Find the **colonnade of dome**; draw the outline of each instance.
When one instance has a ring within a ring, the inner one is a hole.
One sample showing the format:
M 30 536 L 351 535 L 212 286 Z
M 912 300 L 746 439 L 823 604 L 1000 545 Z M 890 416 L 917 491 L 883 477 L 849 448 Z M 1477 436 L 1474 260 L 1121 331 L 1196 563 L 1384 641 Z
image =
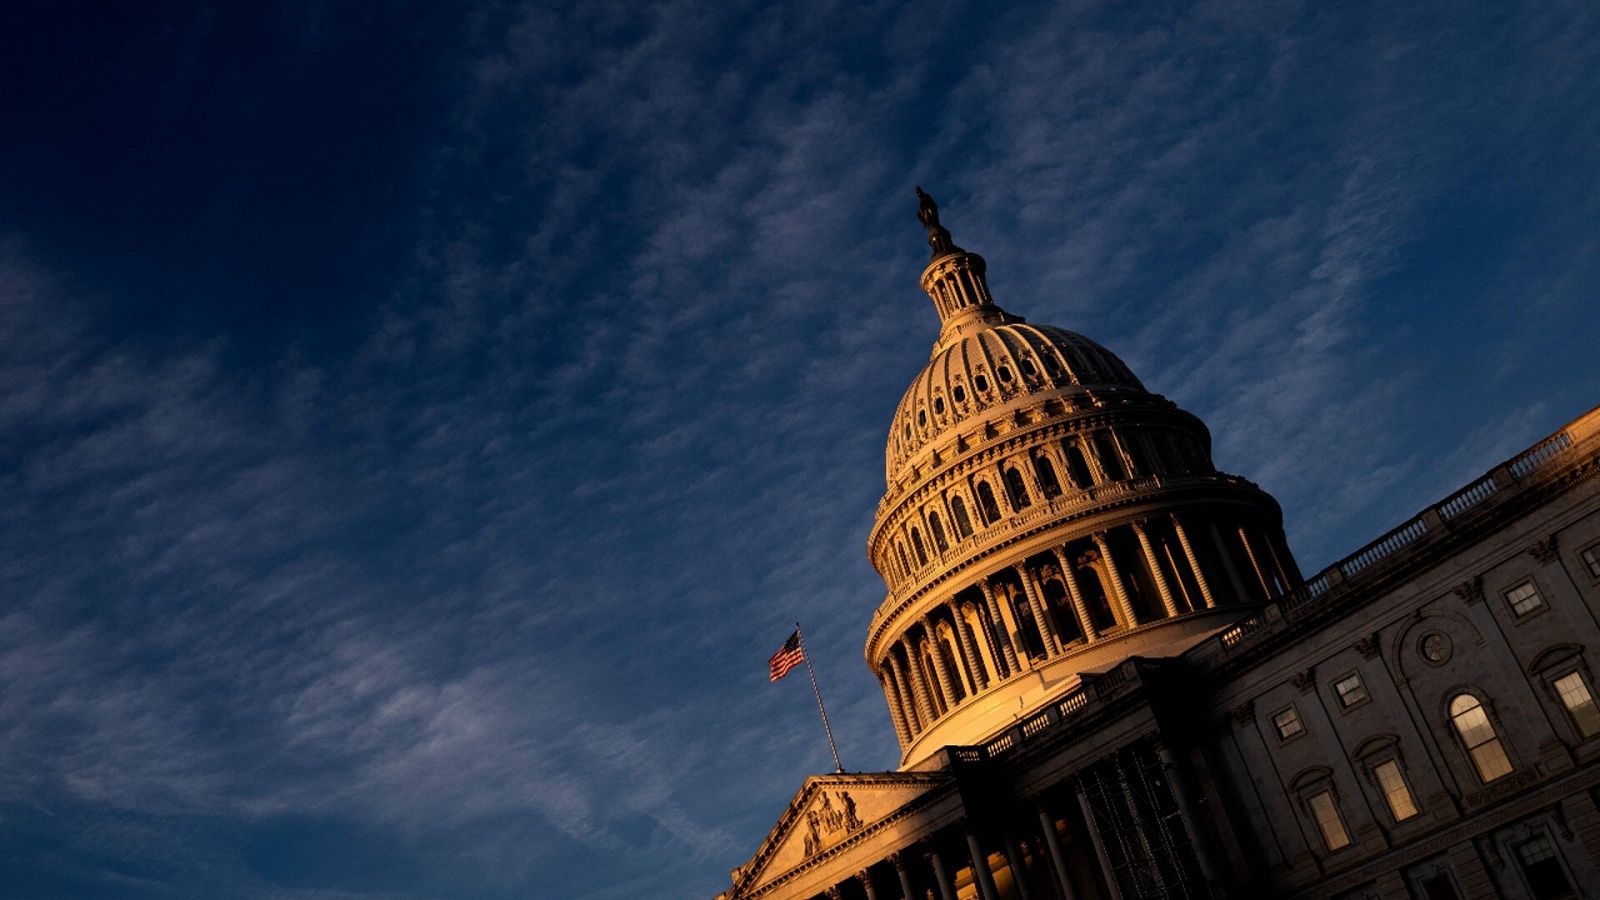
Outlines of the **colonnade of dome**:
M 922 214 L 934 255 L 921 280 L 941 315 L 942 329 L 929 363 L 911 384 L 896 413 L 886 449 L 886 488 L 868 544 L 869 556 L 889 589 L 869 628 L 866 658 L 881 683 L 908 767 L 947 744 L 980 743 L 1074 685 L 1080 675 L 1221 627 L 1230 608 L 1265 600 L 1299 581 L 1274 499 L 1243 479 L 1217 472 L 1211 462 L 1209 433 L 1198 419 L 1146 390 L 1120 358 L 1086 338 L 1063 329 L 1031 325 L 993 304 L 982 258 L 958 248 L 938 222 L 937 209 L 925 194 Z

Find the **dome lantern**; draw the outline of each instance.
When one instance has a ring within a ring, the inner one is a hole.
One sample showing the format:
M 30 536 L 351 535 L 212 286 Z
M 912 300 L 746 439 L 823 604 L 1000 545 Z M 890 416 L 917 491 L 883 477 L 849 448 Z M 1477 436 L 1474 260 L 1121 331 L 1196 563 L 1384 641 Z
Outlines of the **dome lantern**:
M 954 341 L 995 325 L 1024 322 L 1022 318 L 1010 315 L 995 305 L 986 280 L 986 262 L 982 256 L 968 252 L 954 243 L 950 232 L 940 224 L 937 202 L 918 186 L 916 192 L 919 199 L 918 218 L 928 230 L 928 242 L 932 250 L 932 260 L 922 273 L 921 286 L 933 302 L 942 322 L 940 337 L 934 348 L 935 355 Z

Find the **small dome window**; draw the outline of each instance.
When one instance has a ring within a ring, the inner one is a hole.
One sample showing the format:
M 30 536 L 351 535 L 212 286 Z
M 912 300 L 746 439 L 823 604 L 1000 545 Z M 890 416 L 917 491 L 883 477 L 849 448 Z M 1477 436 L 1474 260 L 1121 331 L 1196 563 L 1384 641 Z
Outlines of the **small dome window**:
M 975 377 L 975 386 L 978 391 L 983 392 L 987 392 L 989 388 L 987 379 L 984 375 L 980 374 Z
M 1009 368 L 1010 367 L 1002 366 L 997 369 L 997 376 L 1002 383 L 1009 383 L 1012 379 L 1012 374 Z
M 965 392 L 963 386 L 957 385 L 952 388 L 952 395 L 955 402 L 960 403 L 965 402 Z
M 944 414 L 945 409 L 945 405 L 942 397 L 935 397 L 933 401 L 933 408 L 936 415 Z
M 1020 366 L 1022 372 L 1025 377 L 1031 378 L 1037 375 L 1037 369 L 1032 360 L 1024 359 Z
M 904 430 L 904 436 L 907 441 L 909 441 L 911 437 L 912 433 L 911 425 L 909 421 L 905 423 Z
M 926 424 L 926 412 L 920 409 L 917 414 L 917 423 L 918 427 L 924 427 Z

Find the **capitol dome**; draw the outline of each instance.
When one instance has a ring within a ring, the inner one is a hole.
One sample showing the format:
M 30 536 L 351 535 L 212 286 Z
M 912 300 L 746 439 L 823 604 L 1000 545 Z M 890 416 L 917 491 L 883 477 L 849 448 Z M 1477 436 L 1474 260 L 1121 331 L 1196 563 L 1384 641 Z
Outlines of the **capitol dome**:
M 892 421 L 886 449 L 886 486 L 868 542 L 868 555 L 888 589 L 869 626 L 864 655 L 881 684 L 902 748 L 902 767 L 916 769 L 946 745 L 981 744 L 1067 695 L 1084 677 L 1133 656 L 1175 655 L 1301 579 L 1286 543 L 1277 501 L 1248 481 L 1215 470 L 1206 425 L 1144 385 L 1115 354 L 1071 330 L 1031 324 L 999 307 L 990 295 L 984 259 L 957 246 L 939 222 L 937 205 L 918 189 L 932 257 L 920 280 L 941 318 L 941 329 L 928 362 L 906 391 Z

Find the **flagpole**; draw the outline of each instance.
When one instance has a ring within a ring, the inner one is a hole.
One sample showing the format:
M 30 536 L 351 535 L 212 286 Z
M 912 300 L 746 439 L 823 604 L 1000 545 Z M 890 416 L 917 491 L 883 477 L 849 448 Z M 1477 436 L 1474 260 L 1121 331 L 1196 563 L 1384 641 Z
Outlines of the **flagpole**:
M 818 704 L 828 741 L 836 767 L 836 773 L 842 774 L 843 770 L 829 721 L 809 654 L 805 649 L 803 634 L 797 621 L 796 630 L 802 655 L 805 661 L 810 679 Z

